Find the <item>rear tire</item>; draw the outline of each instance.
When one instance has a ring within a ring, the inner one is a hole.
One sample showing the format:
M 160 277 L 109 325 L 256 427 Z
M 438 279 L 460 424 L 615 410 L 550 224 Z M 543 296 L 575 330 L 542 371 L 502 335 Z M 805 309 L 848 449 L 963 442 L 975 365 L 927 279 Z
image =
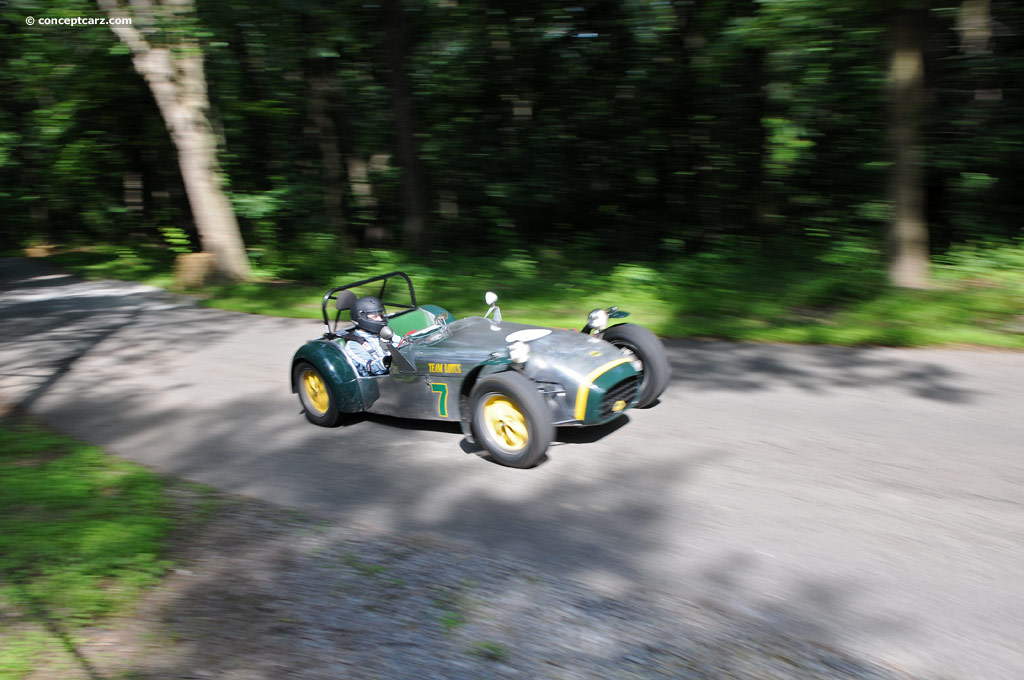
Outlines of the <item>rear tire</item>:
M 497 462 L 510 467 L 519 468 L 533 468 L 545 454 L 554 436 L 554 428 L 549 410 L 542 395 L 532 381 L 515 371 L 507 371 L 483 378 L 474 386 L 470 396 L 472 419 L 471 425 L 474 438 Z
M 656 335 L 644 327 L 631 324 L 620 324 L 608 328 L 602 335 L 603 339 L 616 346 L 624 356 L 630 359 L 641 374 L 641 380 L 636 407 L 644 408 L 653 404 L 668 386 L 671 370 L 669 361 L 663 345 Z
M 293 383 L 298 394 L 306 417 L 311 423 L 325 427 L 333 427 L 337 425 L 341 418 L 336 401 L 327 383 L 318 369 L 308 362 L 299 362 L 293 370 Z

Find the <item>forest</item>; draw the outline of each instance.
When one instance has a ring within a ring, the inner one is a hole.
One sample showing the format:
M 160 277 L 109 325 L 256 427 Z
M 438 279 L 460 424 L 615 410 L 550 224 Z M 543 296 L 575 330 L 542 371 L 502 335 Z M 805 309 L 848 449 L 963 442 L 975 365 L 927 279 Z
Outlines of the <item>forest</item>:
M 1024 345 L 1024 191 L 1024 4 L 1010 0 L 348 0 L 338 2 L 211 0 L 13 0 L 0 11 L 0 251 L 51 248 L 66 265 L 111 265 L 100 271 L 130 277 L 167 271 L 176 256 L 208 252 L 223 283 L 210 294 L 246 310 L 245 298 L 273 299 L 261 280 L 323 287 L 341 277 L 400 266 L 420 273 L 428 290 L 457 298 L 470 281 L 475 306 L 479 286 L 506 284 L 532 319 L 556 320 L 569 302 L 588 302 L 609 291 L 639 305 L 662 333 L 792 341 Z M 108 25 L 66 25 L 55 19 L 105 19 Z

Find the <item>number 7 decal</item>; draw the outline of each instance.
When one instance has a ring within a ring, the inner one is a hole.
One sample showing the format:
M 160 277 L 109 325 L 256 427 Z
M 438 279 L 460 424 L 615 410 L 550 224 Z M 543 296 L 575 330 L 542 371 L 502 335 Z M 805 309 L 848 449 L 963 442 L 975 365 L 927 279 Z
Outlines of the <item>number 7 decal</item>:
M 438 393 L 438 412 L 440 417 L 448 417 L 447 410 L 447 401 L 448 385 L 445 383 L 431 383 L 431 391 Z

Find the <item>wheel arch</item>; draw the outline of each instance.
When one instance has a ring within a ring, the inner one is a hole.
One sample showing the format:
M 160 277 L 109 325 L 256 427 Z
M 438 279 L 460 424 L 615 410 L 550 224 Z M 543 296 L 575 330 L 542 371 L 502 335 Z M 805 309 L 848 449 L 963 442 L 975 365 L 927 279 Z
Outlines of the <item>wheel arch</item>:
M 603 339 L 614 344 L 618 341 L 631 345 L 636 349 L 638 354 L 644 354 L 644 381 L 637 399 L 637 408 L 644 408 L 654 404 L 667 387 L 671 377 L 671 364 L 664 346 L 656 334 L 645 327 L 627 322 L 611 326 L 600 335 Z
M 341 353 L 340 348 L 325 341 L 313 340 L 300 347 L 293 356 L 290 368 L 290 380 L 292 393 L 299 391 L 295 379 L 295 367 L 302 363 L 310 364 L 320 372 L 336 401 L 339 411 L 346 413 L 356 413 L 365 410 L 355 371 Z
M 471 425 L 472 421 L 472 410 L 469 406 L 469 399 L 473 388 L 481 377 L 508 370 L 511 363 L 508 358 L 497 357 L 488 360 L 477 365 L 468 372 L 461 385 L 458 397 L 459 416 L 463 434 L 472 440 L 473 438 Z

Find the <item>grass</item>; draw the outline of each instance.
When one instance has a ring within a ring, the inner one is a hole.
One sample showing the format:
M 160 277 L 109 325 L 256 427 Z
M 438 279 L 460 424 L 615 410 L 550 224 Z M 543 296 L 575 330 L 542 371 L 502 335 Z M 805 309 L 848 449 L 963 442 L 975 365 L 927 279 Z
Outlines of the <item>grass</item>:
M 353 553 L 345 553 L 342 557 L 343 562 L 349 567 L 355 571 L 360 575 L 366 577 L 376 576 L 382 574 L 388 570 L 387 565 L 376 564 L 365 562 L 361 560 Z
M 499 643 L 487 641 L 479 641 L 468 647 L 467 653 L 480 658 L 493 661 L 503 662 L 509 659 L 510 654 L 507 648 Z
M 204 305 L 240 312 L 302 318 L 318 318 L 322 293 L 329 287 L 395 269 L 406 271 L 413 278 L 419 299 L 442 305 L 459 317 L 484 313 L 483 292 L 497 291 L 504 319 L 549 326 L 579 328 L 591 308 L 615 305 L 632 313 L 630 319 L 666 337 L 711 337 L 736 340 L 851 345 L 975 345 L 1023 349 L 1024 340 L 1024 243 L 964 246 L 934 260 L 934 288 L 922 291 L 894 289 L 886 284 L 881 256 L 867 241 L 850 240 L 813 252 L 797 252 L 794 247 L 773 253 L 734 244 L 692 256 L 675 256 L 659 263 L 603 261 L 572 249 L 510 250 L 499 256 L 481 257 L 440 252 L 428 260 L 418 260 L 390 250 L 359 250 L 349 259 L 324 255 L 297 257 L 287 266 L 257 268 L 252 282 L 211 286 L 194 292 Z M 164 247 L 104 248 L 71 251 L 48 257 L 51 262 L 85 276 L 130 279 L 171 288 L 173 257 Z M 281 281 L 283 275 L 306 281 Z
M 171 528 L 162 478 L 132 464 L 114 459 L 95 447 L 88 446 L 28 423 L 0 423 L 0 607 L 6 614 L 0 618 L 0 680 L 17 680 L 32 671 L 37 661 L 52 657 L 55 649 L 73 650 L 73 631 L 127 608 L 168 569 L 169 563 L 162 558 L 163 540 Z
M 469 586 L 461 585 L 456 588 L 446 588 L 438 590 L 432 600 L 432 604 L 438 611 L 438 621 L 442 629 L 447 633 L 452 633 L 457 629 L 467 623 L 467 616 L 465 611 L 471 607 L 466 590 Z
M 3 644 L 0 648 L 0 680 L 18 680 L 26 676 L 34 670 L 38 659 L 60 653 L 59 648 L 52 637 L 46 631 L 35 629 L 18 631 L 15 635 L 3 630 Z

